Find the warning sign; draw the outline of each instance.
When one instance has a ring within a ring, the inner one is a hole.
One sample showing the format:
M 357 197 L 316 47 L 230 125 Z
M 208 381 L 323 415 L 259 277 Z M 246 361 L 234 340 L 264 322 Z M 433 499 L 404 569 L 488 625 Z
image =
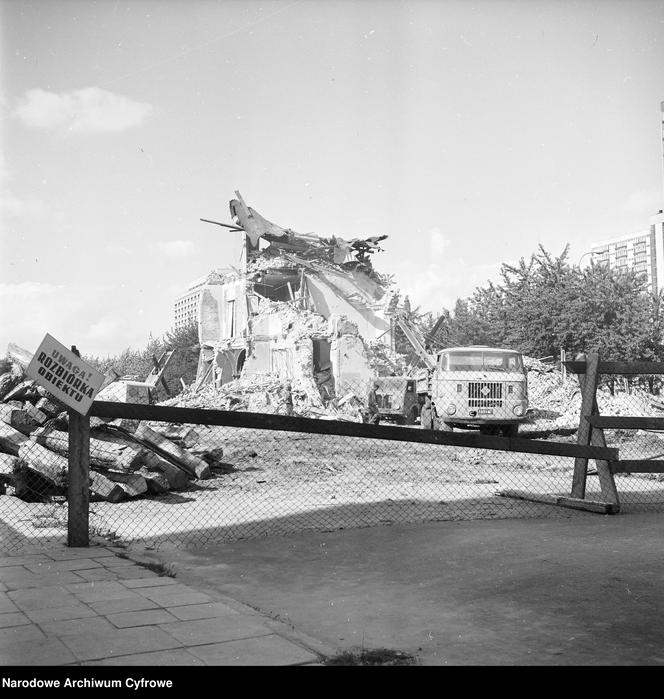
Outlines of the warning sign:
M 61 401 L 83 415 L 87 414 L 90 407 L 105 378 L 103 374 L 85 362 L 78 356 L 48 334 L 47 334 L 37 350 L 26 371 L 27 375 Z

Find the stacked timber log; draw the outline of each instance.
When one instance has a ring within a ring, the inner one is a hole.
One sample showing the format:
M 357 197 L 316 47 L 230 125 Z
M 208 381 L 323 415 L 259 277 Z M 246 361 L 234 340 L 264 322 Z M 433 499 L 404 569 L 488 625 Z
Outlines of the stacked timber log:
M 131 498 L 164 494 L 170 491 L 189 488 L 193 481 L 210 478 L 216 473 L 229 471 L 233 468 L 222 461 L 223 449 L 220 443 L 209 436 L 209 430 L 155 422 L 149 423 L 119 419 L 110 421 L 90 418 L 90 499 L 118 502 Z M 10 342 L 5 360 L 0 358 L 0 494 L 12 495 L 27 501 L 36 501 L 67 495 L 69 439 L 67 407 L 28 377 L 25 371 L 32 357 L 31 353 Z M 114 371 L 108 377 L 109 383 L 118 378 Z

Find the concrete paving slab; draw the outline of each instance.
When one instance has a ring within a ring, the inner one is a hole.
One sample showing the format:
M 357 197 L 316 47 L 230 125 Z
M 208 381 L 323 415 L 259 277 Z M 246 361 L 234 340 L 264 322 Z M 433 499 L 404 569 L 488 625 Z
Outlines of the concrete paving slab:
M 183 592 L 171 594 L 155 595 L 157 594 L 144 595 L 163 607 L 171 607 L 204 603 L 211 602 L 212 598 L 208 595 L 204 593 L 192 591 L 193 592 Z
M 129 596 L 127 588 L 118 581 L 89 581 L 67 586 L 67 590 L 77 597 L 81 602 L 89 603 L 123 598 Z
M 4 613 L 0 614 L 0 628 L 6 628 L 11 627 L 18 626 L 31 623 L 30 619 L 24 614 L 20 612 L 8 613 Z
M 137 611 L 112 614 L 107 614 L 108 619 L 115 627 L 122 628 L 150 625 L 154 625 L 177 621 L 179 619 L 164 609 L 159 608 L 142 611 Z
M 78 619 L 95 616 L 96 612 L 88 606 L 82 603 L 75 601 L 60 606 L 37 609 L 29 609 L 24 611 L 33 623 L 40 624 L 48 622 Z
M 177 649 L 173 650 L 161 651 L 147 653 L 140 653 L 133 655 L 128 655 L 81 663 L 84 666 L 164 666 L 168 667 L 189 666 L 205 666 L 204 662 L 185 649 Z
M 97 614 L 106 615 L 116 613 L 155 609 L 159 607 L 158 603 L 139 595 L 88 603 Z
M 150 570 L 142 567 L 116 567 L 111 569 L 117 574 L 119 580 L 140 579 L 155 579 L 159 577 L 157 574 Z
M 28 570 L 34 573 L 42 574 L 47 572 L 52 573 L 63 571 L 72 571 L 82 569 L 87 569 L 100 568 L 101 564 L 91 558 L 78 558 L 67 560 L 54 560 L 42 561 L 35 563 L 27 563 L 23 566 Z
M 89 558 L 98 559 L 111 557 L 115 557 L 116 553 L 104 547 L 95 547 L 95 546 L 76 548 L 63 547 L 48 549 L 46 555 L 53 560 L 71 560 L 79 558 Z
M 2 649 L 8 646 L 24 641 L 30 641 L 44 639 L 46 638 L 45 634 L 33 624 L 0 629 L 0 657 L 2 657 Z
M 106 558 L 103 562 L 106 567 L 111 568 L 131 567 L 136 565 L 135 562 L 127 558 L 115 556 Z
M 26 564 L 33 564 L 43 562 L 47 562 L 51 559 L 43 554 L 38 555 L 18 556 L 10 556 L 0 557 L 0 568 L 9 567 L 22 566 Z
M 22 564 L 18 565 L 7 565 L 0 568 L 0 579 L 5 583 L 9 581 L 27 576 L 33 576 L 32 572 L 28 571 L 26 567 Z
M 118 574 L 112 570 L 102 567 L 94 569 L 86 570 L 77 570 L 76 573 L 86 581 L 116 580 L 120 579 L 119 578 Z
M 181 645 L 190 646 L 207 644 L 273 634 L 273 631 L 260 620 L 243 616 L 231 619 L 222 617 L 218 618 L 184 621 L 167 624 L 162 624 L 159 628 L 167 632 L 183 644 Z
M 48 636 L 55 636 L 62 637 L 70 635 L 75 635 L 83 633 L 111 633 L 116 629 L 108 620 L 102 617 L 93 616 L 90 617 L 67 620 L 44 622 L 39 624 L 42 631 Z
M 146 585 L 141 589 L 139 590 L 141 594 L 150 598 L 155 597 L 171 596 L 178 594 L 189 594 L 197 592 L 196 589 L 175 580 L 175 583 L 170 585 L 162 585 L 158 584 Z
M 18 609 L 9 596 L 6 593 L 2 592 L 0 594 L 0 614 L 11 612 L 15 612 L 19 611 Z
M 319 662 L 319 656 L 275 634 L 265 636 L 200 646 L 190 647 L 190 652 L 208 665 L 248 666 L 289 666 L 315 663 Z
M 3 665 L 24 666 L 59 666 L 76 663 L 76 659 L 72 652 L 66 647 L 60 639 L 54 638 L 38 639 L 18 642 L 0 650 L 0 656 Z
M 167 610 L 180 620 L 191 620 L 220 617 L 234 616 L 240 614 L 240 612 L 226 604 L 219 602 L 210 602 L 208 603 L 168 607 Z
M 74 636 L 68 636 L 61 638 L 78 660 L 85 661 L 138 654 L 177 648 L 184 645 L 159 627 L 138 627 L 137 628 L 117 629 L 110 633 L 101 633 L 87 632 Z
M 82 578 L 75 573 L 70 571 L 57 572 L 53 573 L 34 573 L 26 571 L 25 575 L 9 580 L 4 581 L 9 590 L 24 590 L 30 588 L 54 586 L 59 586 L 81 582 Z
M 178 584 L 174 578 L 164 576 L 160 577 L 137 579 L 133 579 L 123 580 L 123 584 L 128 588 L 132 589 L 139 588 L 159 587 L 170 586 Z
M 78 603 L 76 597 L 68 592 L 65 588 L 58 586 L 49 586 L 45 587 L 36 587 L 25 590 L 16 590 L 6 593 L 9 598 L 16 606 L 22 610 L 32 610 L 64 606 L 71 603 Z

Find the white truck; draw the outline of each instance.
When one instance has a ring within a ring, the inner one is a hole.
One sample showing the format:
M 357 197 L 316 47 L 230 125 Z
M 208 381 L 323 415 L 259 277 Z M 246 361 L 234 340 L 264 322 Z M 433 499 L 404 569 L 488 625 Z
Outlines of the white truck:
M 437 353 L 435 366 L 429 370 L 427 391 L 436 407 L 438 419 L 437 429 L 450 431 L 455 427 L 467 429 L 477 429 L 484 434 L 517 436 L 520 423 L 525 422 L 528 405 L 527 376 L 524 366 L 522 355 L 515 350 L 476 346 L 446 348 Z M 424 390 L 425 386 L 419 385 L 418 393 Z
M 480 346 L 452 347 L 440 350 L 433 354 L 428 352 L 418 333 L 404 318 L 397 315 L 394 319 L 426 365 L 426 375 L 417 381 L 417 392 L 421 406 L 427 393 L 436 409 L 437 418 L 434 422 L 434 429 L 452 431 L 455 427 L 465 429 L 478 429 L 482 434 L 517 436 L 520 423 L 525 422 L 528 405 L 527 375 L 521 353 L 515 350 Z

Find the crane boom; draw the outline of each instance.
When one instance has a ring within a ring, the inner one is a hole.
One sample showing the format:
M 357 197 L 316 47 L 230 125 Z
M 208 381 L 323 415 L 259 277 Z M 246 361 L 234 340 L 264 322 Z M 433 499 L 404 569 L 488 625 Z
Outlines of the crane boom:
M 435 356 L 429 353 L 426 349 L 418 333 L 402 315 L 395 314 L 393 318 L 413 347 L 420 358 L 425 364 L 431 370 L 436 368 L 436 361 Z

